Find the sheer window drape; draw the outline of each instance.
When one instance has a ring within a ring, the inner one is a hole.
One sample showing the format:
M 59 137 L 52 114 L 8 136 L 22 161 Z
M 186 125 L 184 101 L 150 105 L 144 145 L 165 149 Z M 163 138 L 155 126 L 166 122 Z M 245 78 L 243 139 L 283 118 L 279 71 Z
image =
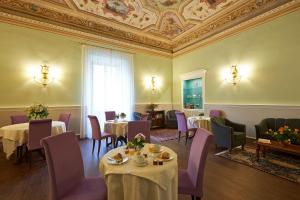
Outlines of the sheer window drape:
M 133 55 L 113 50 L 106 49 L 86 46 L 83 46 L 83 53 L 84 60 L 83 65 L 83 96 L 82 103 L 83 101 L 82 124 L 82 137 L 91 137 L 91 131 L 87 115 L 91 114 L 97 116 L 100 122 L 103 131 L 103 123 L 105 119 L 104 111 L 115 111 L 118 113 L 123 112 L 127 114 L 127 120 L 132 116 L 134 96 L 133 79 Z

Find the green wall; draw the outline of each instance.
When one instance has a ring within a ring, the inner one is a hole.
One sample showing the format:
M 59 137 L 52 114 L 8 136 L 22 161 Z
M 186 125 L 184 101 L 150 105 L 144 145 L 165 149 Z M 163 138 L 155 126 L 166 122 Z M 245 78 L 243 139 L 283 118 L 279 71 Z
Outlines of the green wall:
M 47 33 L 19 27 L 0 23 L 0 42 L 1 46 L 0 55 L 0 80 L 1 78 L 0 91 L 1 96 L 0 103 L 0 107 L 19 106 L 29 105 L 35 102 L 42 102 L 51 105 L 79 105 L 81 100 L 81 49 L 78 43 L 71 41 L 66 38 Z M 63 77 L 57 84 L 50 85 L 46 89 L 33 82 L 28 72 L 29 68 L 36 67 L 47 62 L 51 66 L 55 66 L 61 70 Z
M 201 48 L 173 59 L 173 102 L 177 104 L 181 103 L 180 82 L 180 75 L 192 71 L 199 69 L 207 69 L 206 84 L 206 103 L 235 104 L 295 104 L 299 105 L 300 99 L 299 87 L 300 67 L 300 61 L 299 57 L 300 47 L 300 10 L 256 27 Z M 225 84 L 221 75 L 223 70 L 230 67 L 236 63 L 241 69 L 247 69 L 248 72 L 236 87 L 229 84 Z
M 81 105 L 81 53 L 81 45 L 79 41 L 66 37 L 54 34 L 16 26 L 2 23 L 0 23 L 0 42 L 1 46 L 0 53 L 0 78 L 1 82 L 0 87 L 0 92 L 1 96 L 0 103 L 0 107 L 26 106 L 36 102 L 41 102 L 51 106 L 62 105 Z M 157 103 L 171 103 L 172 93 L 172 60 L 156 56 L 139 53 L 134 54 L 135 72 L 135 93 L 136 103 L 149 103 L 151 100 Z M 42 64 L 48 64 L 52 68 L 58 68 L 61 72 L 61 78 L 46 88 L 42 88 L 40 85 L 36 84 L 28 74 L 28 70 L 33 67 L 37 67 Z M 154 75 L 161 76 L 164 84 L 159 94 L 150 96 L 150 91 L 145 90 L 143 77 L 149 75 Z
M 172 102 L 172 60 L 167 58 L 160 57 L 137 53 L 134 58 L 135 72 L 135 84 L 136 102 L 139 103 L 164 103 L 171 104 Z M 159 88 L 159 91 L 153 94 L 150 90 L 145 88 L 145 78 L 150 76 L 154 76 L 160 79 L 162 83 L 161 84 L 161 88 Z

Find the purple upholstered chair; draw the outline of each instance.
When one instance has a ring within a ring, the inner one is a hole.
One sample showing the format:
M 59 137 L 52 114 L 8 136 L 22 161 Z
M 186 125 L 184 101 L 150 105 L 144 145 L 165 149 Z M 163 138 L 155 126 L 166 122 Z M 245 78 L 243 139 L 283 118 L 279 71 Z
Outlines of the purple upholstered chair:
M 213 139 L 213 135 L 208 131 L 202 128 L 198 128 L 193 139 L 189 156 L 188 164 L 188 168 L 185 170 L 179 169 L 178 176 L 178 190 L 179 194 L 185 194 L 192 195 L 192 199 L 196 198 L 197 199 L 201 199 L 203 195 L 203 181 L 205 165 L 206 160 L 208 152 L 209 146 Z
M 132 141 L 134 138 L 138 133 L 142 133 L 146 138 L 146 143 L 150 143 L 150 125 L 148 121 L 145 121 L 141 120 L 139 121 L 132 121 L 128 122 L 128 133 L 127 138 L 128 136 L 128 141 Z
M 51 136 L 43 139 L 41 143 L 44 148 L 47 162 L 50 182 L 50 189 L 49 195 L 51 200 L 107 200 L 107 191 L 105 183 L 103 179 L 99 177 L 95 178 L 85 178 L 84 173 L 84 169 L 82 157 L 79 145 L 74 132 L 67 132 L 55 136 Z
M 11 124 L 12 124 L 27 123 L 29 120 L 27 116 L 25 115 L 15 115 L 10 117 L 11 119 Z
M 66 123 L 65 124 L 66 130 L 69 130 L 69 125 L 71 114 L 72 113 L 61 113 L 59 116 L 58 122 L 59 121 Z
M 101 132 L 101 130 L 99 122 L 97 117 L 92 115 L 88 115 L 88 119 L 89 118 L 92 130 L 92 134 L 93 144 L 92 154 L 94 151 L 95 141 L 98 140 L 98 157 L 99 155 L 101 145 L 101 141 L 102 139 L 106 139 L 106 146 L 110 145 L 109 144 L 113 144 L 114 148 L 115 147 L 115 143 L 116 135 L 104 132 Z M 110 137 L 111 139 L 111 143 L 108 144 L 108 138 Z
M 105 114 L 106 121 L 110 120 L 114 120 L 116 115 L 116 112 L 114 111 L 106 111 Z
M 185 114 L 182 112 L 175 112 L 178 126 L 177 130 L 178 129 L 179 136 L 178 141 L 180 141 L 181 135 L 182 132 L 186 134 L 186 139 L 185 144 L 187 144 L 187 142 L 189 135 L 189 131 L 195 132 L 197 130 L 193 128 L 194 129 L 188 129 L 187 124 L 187 122 Z
M 221 117 L 222 115 L 222 111 L 220 110 L 210 110 L 209 118 L 210 116 L 210 118 Z
M 40 143 L 40 140 L 51 135 L 52 124 L 52 120 L 50 119 L 46 119 L 42 120 L 33 120 L 29 122 L 28 143 L 27 141 L 26 150 L 26 154 L 28 155 L 29 159 L 29 165 L 31 168 L 31 164 L 32 160 L 31 155 L 33 151 L 41 151 L 42 149 L 42 147 Z

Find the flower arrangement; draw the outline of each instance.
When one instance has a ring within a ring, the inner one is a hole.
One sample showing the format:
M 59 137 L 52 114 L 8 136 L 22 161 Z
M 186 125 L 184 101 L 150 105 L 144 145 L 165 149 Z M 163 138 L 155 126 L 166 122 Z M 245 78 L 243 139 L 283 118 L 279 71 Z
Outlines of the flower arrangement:
M 47 118 L 49 114 L 48 109 L 48 107 L 43 104 L 35 104 L 31 106 L 27 109 L 28 117 L 30 120 L 33 119 L 43 119 Z
M 122 112 L 119 114 L 119 115 L 121 119 L 122 119 L 126 118 L 126 114 Z
M 134 138 L 132 142 L 132 143 L 136 149 L 142 149 L 144 147 L 145 137 L 142 133 L 138 133 Z
M 269 135 L 270 135 L 279 142 L 283 142 L 291 144 L 300 144 L 300 138 L 299 129 L 295 129 L 293 130 L 286 125 L 284 126 L 279 128 L 278 131 L 274 131 L 271 129 L 270 129 L 265 133 Z

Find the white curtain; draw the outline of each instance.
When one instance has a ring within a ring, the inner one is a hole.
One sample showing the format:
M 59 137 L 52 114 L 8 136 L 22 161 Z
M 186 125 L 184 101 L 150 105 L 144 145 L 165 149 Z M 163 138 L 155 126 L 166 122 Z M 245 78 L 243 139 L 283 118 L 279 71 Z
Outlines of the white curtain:
M 83 95 L 82 130 L 81 137 L 91 137 L 90 125 L 88 120 L 87 115 L 96 115 L 100 122 L 102 131 L 104 129 L 103 124 L 105 120 L 105 111 L 116 111 L 116 113 L 124 112 L 127 116 L 127 119 L 130 120 L 132 115 L 134 103 L 134 90 L 133 83 L 134 85 L 133 62 L 133 55 L 131 54 L 108 49 L 87 46 L 83 46 L 83 53 L 84 60 L 83 65 Z

